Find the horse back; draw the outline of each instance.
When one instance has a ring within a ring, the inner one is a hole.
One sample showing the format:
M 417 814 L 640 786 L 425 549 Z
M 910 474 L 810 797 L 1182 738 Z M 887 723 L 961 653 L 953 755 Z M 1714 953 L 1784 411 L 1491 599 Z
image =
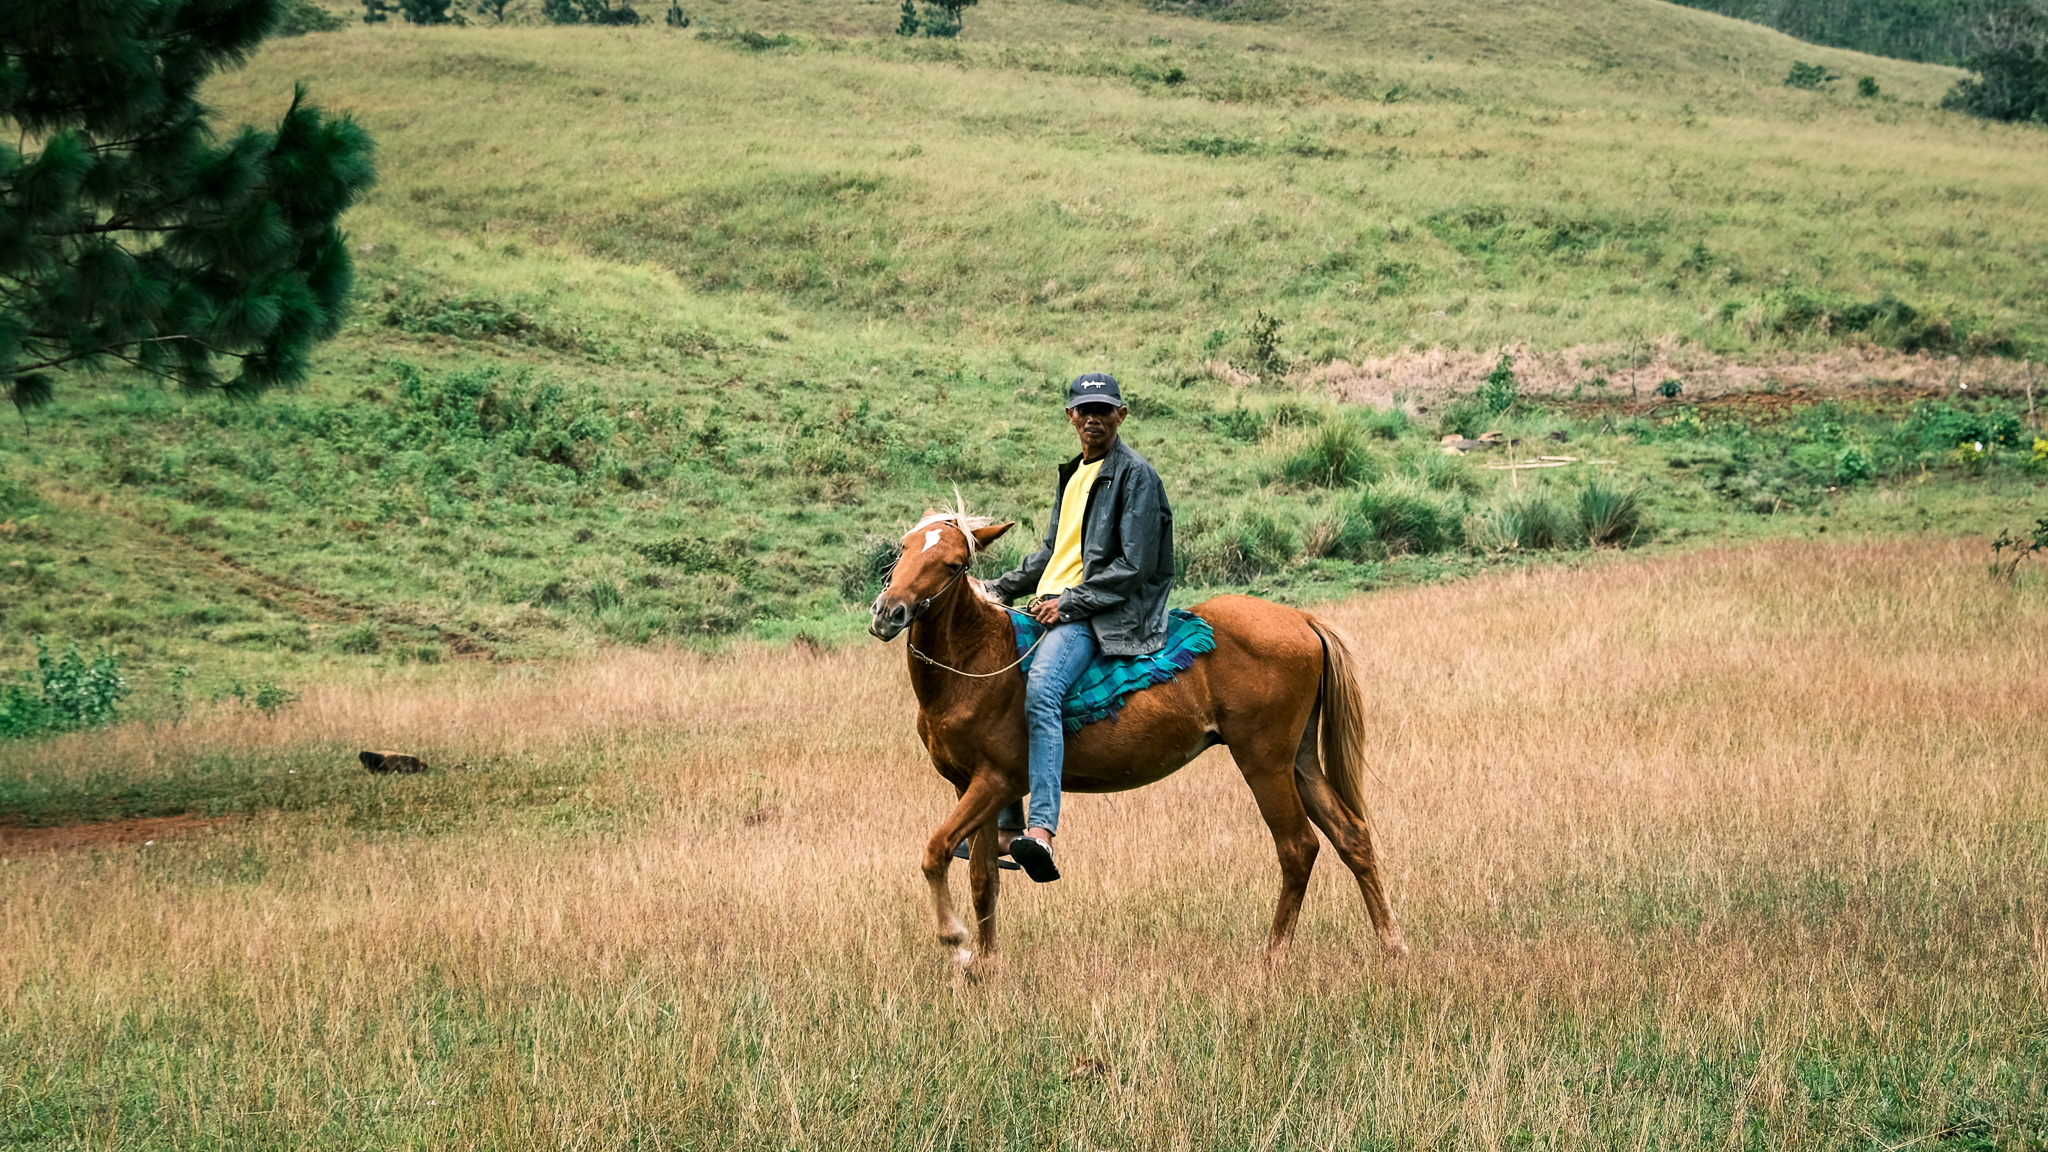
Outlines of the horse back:
M 1173 680 L 1132 694 L 1115 720 L 1095 723 L 1068 738 L 1065 788 L 1085 792 L 1119 791 L 1151 783 L 1170 774 L 1216 743 L 1238 745 L 1270 739 L 1297 741 L 1315 704 L 1322 670 L 1322 645 L 1303 612 L 1249 596 L 1232 595 L 1213 598 L 1190 609 L 1212 626 L 1217 644 Z

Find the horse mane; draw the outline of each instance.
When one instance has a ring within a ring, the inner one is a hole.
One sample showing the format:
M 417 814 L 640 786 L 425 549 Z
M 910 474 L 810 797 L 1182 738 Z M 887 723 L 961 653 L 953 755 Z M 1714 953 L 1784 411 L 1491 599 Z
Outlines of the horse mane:
M 955 485 L 954 490 L 955 501 L 952 508 L 930 512 L 904 532 L 906 537 L 917 530 L 944 523 L 953 525 L 961 531 L 967 542 L 970 566 L 978 559 L 979 543 L 973 531 L 997 523 L 996 518 L 970 513 L 959 490 Z

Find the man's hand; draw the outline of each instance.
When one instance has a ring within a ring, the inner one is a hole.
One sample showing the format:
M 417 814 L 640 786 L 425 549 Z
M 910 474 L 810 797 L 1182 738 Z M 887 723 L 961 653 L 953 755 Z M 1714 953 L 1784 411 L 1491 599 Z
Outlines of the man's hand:
M 1034 620 L 1043 625 L 1050 626 L 1060 623 L 1059 610 L 1059 603 L 1057 598 L 1050 598 L 1037 602 L 1029 607 L 1028 613 Z

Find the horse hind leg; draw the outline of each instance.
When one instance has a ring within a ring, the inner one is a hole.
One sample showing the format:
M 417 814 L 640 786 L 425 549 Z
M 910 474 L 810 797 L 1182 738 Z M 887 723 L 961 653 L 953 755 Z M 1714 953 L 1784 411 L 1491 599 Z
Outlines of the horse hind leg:
M 996 862 L 998 851 L 996 822 L 992 819 L 983 823 L 972 836 L 970 850 L 969 878 L 977 932 L 977 947 L 983 960 L 992 956 L 996 949 L 996 907 L 1000 885 L 1000 871 Z
M 1267 960 L 1277 960 L 1285 951 L 1293 933 L 1306 889 L 1320 847 L 1291 776 L 1284 739 L 1254 741 L 1247 745 L 1233 745 L 1231 751 L 1273 836 L 1281 872 L 1281 888 L 1266 949 Z
M 1379 874 L 1379 860 L 1369 824 L 1341 799 L 1323 772 L 1318 751 L 1320 704 L 1311 716 L 1298 744 L 1294 764 L 1294 784 L 1309 816 L 1329 840 L 1343 862 L 1355 875 L 1381 947 L 1387 956 L 1402 956 L 1409 951 L 1397 926 Z

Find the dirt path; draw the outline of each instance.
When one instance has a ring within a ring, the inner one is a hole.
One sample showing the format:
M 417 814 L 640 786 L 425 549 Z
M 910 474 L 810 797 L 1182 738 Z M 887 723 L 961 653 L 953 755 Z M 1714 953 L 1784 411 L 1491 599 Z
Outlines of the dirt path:
M 86 850 L 124 845 L 146 845 L 176 837 L 216 830 L 240 820 L 237 816 L 209 817 L 178 815 L 162 817 L 137 818 L 53 827 L 26 827 L 0 823 L 0 859 L 17 858 L 38 853 Z

